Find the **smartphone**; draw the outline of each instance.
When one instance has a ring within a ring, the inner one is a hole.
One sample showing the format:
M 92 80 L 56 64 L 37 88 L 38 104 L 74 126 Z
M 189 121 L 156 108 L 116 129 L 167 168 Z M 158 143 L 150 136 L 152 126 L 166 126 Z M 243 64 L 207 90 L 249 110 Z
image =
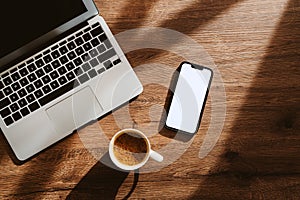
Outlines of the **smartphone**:
M 199 128 L 202 115 L 205 105 L 211 83 L 213 75 L 213 71 L 209 68 L 187 62 L 182 62 L 176 71 L 175 82 L 171 89 L 173 94 L 171 98 L 169 106 L 167 110 L 167 116 L 165 124 L 165 127 L 174 131 L 179 131 L 184 133 L 193 134 L 197 132 Z

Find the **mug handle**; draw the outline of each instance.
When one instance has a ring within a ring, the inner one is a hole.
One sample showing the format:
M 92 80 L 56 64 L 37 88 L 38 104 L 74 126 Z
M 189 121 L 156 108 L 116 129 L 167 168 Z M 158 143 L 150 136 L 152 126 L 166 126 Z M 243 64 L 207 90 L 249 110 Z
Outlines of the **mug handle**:
M 152 150 L 150 150 L 150 157 L 156 161 L 158 162 L 162 162 L 163 160 L 163 156 L 156 152 Z

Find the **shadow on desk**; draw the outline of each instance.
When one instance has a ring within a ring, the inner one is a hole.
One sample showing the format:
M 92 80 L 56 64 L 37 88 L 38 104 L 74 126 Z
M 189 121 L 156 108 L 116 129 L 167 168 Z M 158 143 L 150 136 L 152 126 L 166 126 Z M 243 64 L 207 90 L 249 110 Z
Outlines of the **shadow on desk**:
M 300 74 L 299 67 L 300 53 L 300 1 L 296 0 L 290 0 L 278 27 L 268 48 L 265 56 L 250 89 L 245 102 L 239 113 L 235 118 L 237 119 L 226 142 L 226 150 L 222 157 L 217 165 L 218 169 L 213 169 L 209 175 L 205 177 L 198 189 L 190 199 L 258 199 L 266 197 L 272 199 L 299 199 L 300 169 L 300 88 Z
M 107 152 L 100 161 L 95 164 L 89 172 L 85 176 L 77 185 L 68 196 L 67 199 L 97 199 L 114 199 L 116 196 L 119 188 L 128 175 L 128 172 L 119 171 L 111 168 L 102 163 L 101 161 L 105 160 L 104 163 L 111 162 L 109 156 Z

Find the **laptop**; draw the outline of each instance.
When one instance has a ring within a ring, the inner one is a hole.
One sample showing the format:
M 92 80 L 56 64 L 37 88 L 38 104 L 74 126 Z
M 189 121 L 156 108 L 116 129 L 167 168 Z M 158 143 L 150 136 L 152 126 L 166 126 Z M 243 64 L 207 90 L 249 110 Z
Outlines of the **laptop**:
M 89 122 L 95 120 L 139 95 L 144 90 L 139 80 L 104 20 L 100 15 L 92 0 L 29 0 L 25 1 L 2 1 L 0 8 L 1 26 L 0 47 L 0 127 L 17 159 L 24 161 L 53 144 L 62 139 Z

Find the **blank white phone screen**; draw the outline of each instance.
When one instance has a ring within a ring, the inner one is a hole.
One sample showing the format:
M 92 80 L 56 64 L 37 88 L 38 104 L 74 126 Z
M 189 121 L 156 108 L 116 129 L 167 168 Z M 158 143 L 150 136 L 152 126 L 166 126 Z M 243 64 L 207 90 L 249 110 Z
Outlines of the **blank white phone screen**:
M 205 68 L 201 69 L 192 68 L 191 64 L 184 63 L 181 68 L 181 69 L 176 86 L 167 118 L 166 123 L 167 126 L 172 128 L 190 133 L 195 133 L 198 126 L 198 123 L 208 87 L 212 73 L 211 71 Z

